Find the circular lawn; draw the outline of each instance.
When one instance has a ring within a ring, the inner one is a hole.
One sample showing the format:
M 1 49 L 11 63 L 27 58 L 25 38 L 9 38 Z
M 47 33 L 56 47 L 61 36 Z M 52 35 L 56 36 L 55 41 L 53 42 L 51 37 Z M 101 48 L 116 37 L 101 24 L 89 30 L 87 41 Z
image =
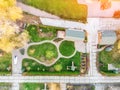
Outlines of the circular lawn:
M 65 40 L 66 41 L 64 41 L 61 43 L 59 48 L 60 52 L 63 56 L 70 56 L 74 53 L 75 49 L 74 42 Z

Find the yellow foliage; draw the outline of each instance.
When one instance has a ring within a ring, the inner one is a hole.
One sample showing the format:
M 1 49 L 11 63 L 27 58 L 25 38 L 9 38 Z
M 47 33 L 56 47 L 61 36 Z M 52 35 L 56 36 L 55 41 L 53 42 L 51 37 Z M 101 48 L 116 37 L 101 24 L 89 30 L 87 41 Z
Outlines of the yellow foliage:
M 21 19 L 22 17 L 22 10 L 14 5 L 16 5 L 16 0 L 0 0 L 0 20 L 2 16 L 3 19 L 3 17 L 7 19 L 10 19 L 14 21 L 18 19 Z
M 19 33 L 19 28 L 14 21 L 18 20 L 16 19 L 21 19 L 22 17 L 22 10 L 14 5 L 16 5 L 16 0 L 0 0 L 0 49 L 1 49 L 6 52 L 10 52 L 17 47 L 17 48 L 20 47 L 21 47 L 27 43 L 29 39 L 29 36 L 27 31 L 25 31 L 21 33 Z
M 106 9 L 111 8 L 111 0 L 100 0 L 101 4 L 100 9 L 101 7 L 101 11 L 102 10 Z
M 9 18 L 13 20 L 14 21 L 17 19 L 21 19 L 23 17 L 22 14 L 22 10 L 20 8 L 13 6 L 15 7 L 10 7 L 8 8 L 8 12 Z
M 1 49 L 6 52 L 10 52 L 17 47 L 17 48 L 20 47 L 21 47 L 26 44 L 29 40 L 29 35 L 27 31 L 25 31 L 21 33 L 19 33 L 19 28 L 14 22 L 10 21 L 9 21 L 4 20 L 0 21 L 0 49 Z
M 60 85 L 56 83 L 50 83 L 48 84 L 49 90 L 61 90 L 60 87 Z
M 118 42 L 118 49 L 120 49 L 120 39 Z
M 9 35 L 5 33 L 2 37 L 1 39 L 0 37 L 0 49 L 1 49 L 6 52 L 8 52 L 6 53 L 10 52 L 17 47 L 17 48 L 20 47 L 24 46 L 29 40 L 29 36 L 28 33 L 24 32 L 20 34 L 19 35 L 15 33 L 11 35 Z
M 9 41 L 8 37 L 3 36 L 0 40 L 1 45 L 0 43 L 0 49 L 1 49 L 6 52 L 7 52 L 7 53 L 12 51 L 14 47 L 14 44 L 13 43 Z
M 16 0 L 0 0 L 0 8 L 4 9 L 8 9 L 6 8 L 14 6 L 16 5 Z

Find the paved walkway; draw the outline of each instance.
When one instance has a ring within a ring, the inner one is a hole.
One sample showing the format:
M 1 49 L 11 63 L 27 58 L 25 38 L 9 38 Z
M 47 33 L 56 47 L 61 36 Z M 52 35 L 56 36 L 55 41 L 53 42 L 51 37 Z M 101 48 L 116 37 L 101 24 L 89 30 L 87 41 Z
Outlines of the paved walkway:
M 12 53 L 12 74 L 13 76 L 18 75 L 20 76 L 22 72 L 21 69 L 22 71 L 22 61 L 23 57 L 20 52 L 19 49 L 18 50 L 14 50 Z M 17 58 L 17 63 L 15 65 L 14 61 L 15 55 Z
M 24 4 L 20 2 L 17 2 L 17 6 L 21 8 L 24 12 L 28 12 L 28 13 L 36 16 L 43 17 L 52 18 L 59 19 L 59 17 L 46 12 L 38 9 Z
M 95 90 L 105 90 L 105 84 L 95 84 Z
M 12 90 L 19 90 L 19 83 L 14 82 L 13 84 L 12 82 Z
M 21 59 L 26 58 L 32 59 L 41 64 L 45 65 L 46 66 L 50 66 L 56 63 L 57 60 L 59 60 L 59 58 L 69 58 L 73 57 L 76 53 L 77 52 L 75 48 L 75 50 L 73 54 L 69 56 L 64 56 L 60 53 L 59 48 L 59 47 L 62 42 L 62 41 L 67 40 L 69 39 L 64 39 L 58 43 L 56 43 L 52 40 L 46 40 L 44 41 L 31 43 L 27 45 L 24 47 L 25 51 L 25 53 Z M 45 43 L 50 43 L 54 44 L 57 48 L 58 53 L 58 57 L 55 59 L 56 60 L 51 63 L 47 64 L 36 59 L 32 57 L 28 56 L 27 51 L 30 46 L 35 45 L 39 45 Z
M 101 79 L 98 79 L 98 78 L 94 76 L 95 77 L 91 77 L 87 76 L 89 77 L 85 76 L 87 77 L 82 76 L 84 77 L 80 76 L 0 76 L 0 82 L 12 82 L 10 83 L 16 82 L 18 83 L 29 82 L 44 83 L 44 82 L 48 83 L 52 82 L 59 83 L 68 83 L 83 84 L 89 84 L 87 83 L 91 84 L 95 84 L 93 83 L 99 84 L 99 83 L 103 84 L 106 83 L 104 84 L 111 83 L 109 84 L 115 83 L 119 83 L 120 81 L 120 76 L 116 77 L 101 77 Z
M 60 83 L 60 86 L 61 90 L 66 90 L 66 83 Z
M 88 75 L 92 76 L 96 76 L 96 77 L 100 78 L 101 76 L 98 71 L 97 68 L 96 62 L 97 58 L 97 49 L 98 37 L 97 30 L 96 32 L 94 28 L 93 31 L 91 28 L 91 31 L 89 31 L 88 41 L 90 44 L 89 43 L 90 47 L 89 45 L 90 51 L 90 65 Z

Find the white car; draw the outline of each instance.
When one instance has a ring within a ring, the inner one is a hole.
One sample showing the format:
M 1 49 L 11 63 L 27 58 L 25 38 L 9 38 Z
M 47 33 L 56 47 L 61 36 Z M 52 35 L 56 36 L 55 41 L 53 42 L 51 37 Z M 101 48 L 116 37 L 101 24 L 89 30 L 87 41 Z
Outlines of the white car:
M 14 64 L 17 64 L 18 58 L 16 55 L 14 58 Z

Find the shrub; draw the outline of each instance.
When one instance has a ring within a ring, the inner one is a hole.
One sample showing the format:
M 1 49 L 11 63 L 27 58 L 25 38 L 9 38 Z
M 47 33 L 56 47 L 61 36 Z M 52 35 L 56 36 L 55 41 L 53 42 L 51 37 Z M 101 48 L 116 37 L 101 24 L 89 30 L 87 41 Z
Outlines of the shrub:
M 54 65 L 55 72 L 56 71 L 60 72 L 62 69 L 62 65 L 61 64 L 58 64 Z
M 46 58 L 50 60 L 54 57 L 54 52 L 52 51 L 46 51 Z
M 113 17 L 116 18 L 120 18 L 120 10 L 116 11 L 115 10 Z

